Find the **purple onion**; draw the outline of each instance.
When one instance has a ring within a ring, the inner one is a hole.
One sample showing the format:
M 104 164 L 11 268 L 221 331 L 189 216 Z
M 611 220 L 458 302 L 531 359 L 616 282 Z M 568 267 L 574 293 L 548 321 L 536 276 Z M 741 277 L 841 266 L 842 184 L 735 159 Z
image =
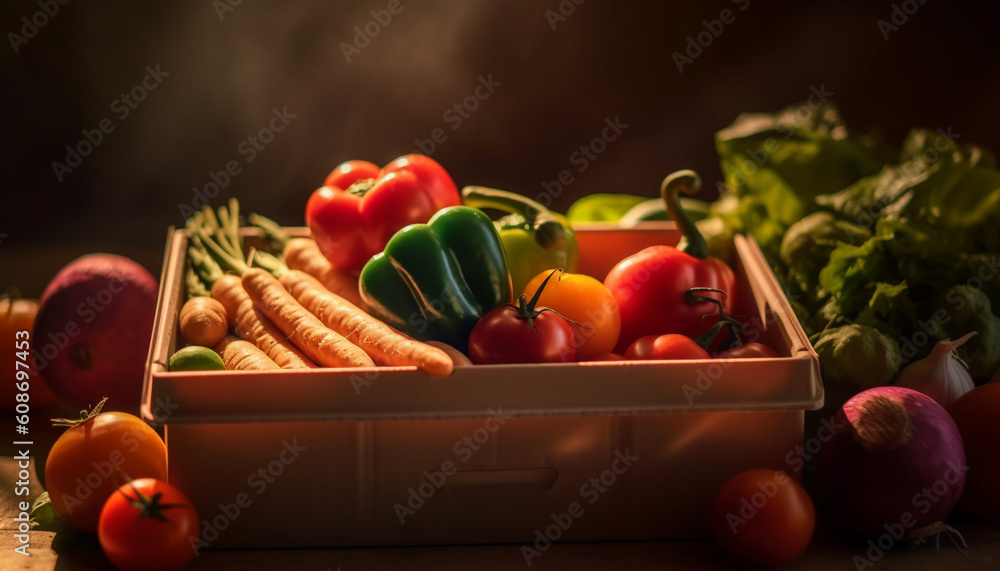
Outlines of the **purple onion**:
M 945 519 L 957 503 L 963 491 L 967 468 L 962 439 L 955 423 L 945 409 L 928 396 L 911 389 L 895 386 L 884 386 L 863 391 L 846 402 L 834 417 L 832 425 L 835 432 L 819 452 L 816 468 L 817 491 L 835 517 L 846 526 L 863 533 L 911 536 L 916 531 Z

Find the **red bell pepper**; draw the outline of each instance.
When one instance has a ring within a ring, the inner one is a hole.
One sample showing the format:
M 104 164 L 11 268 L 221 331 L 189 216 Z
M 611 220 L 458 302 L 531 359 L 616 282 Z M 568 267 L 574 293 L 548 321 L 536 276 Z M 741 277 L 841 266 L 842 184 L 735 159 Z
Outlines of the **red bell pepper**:
M 677 247 L 662 245 L 649 247 L 619 262 L 607 276 L 604 283 L 618 303 L 621 316 L 621 332 L 615 352 L 624 352 L 635 340 L 648 335 L 680 334 L 695 339 L 720 320 L 713 302 L 692 303 L 685 298 L 685 293 L 692 288 L 704 287 L 722 290 L 728 294 L 722 302 L 724 311 L 728 314 L 733 308 L 736 279 L 733 270 L 722 260 L 707 256 L 707 245 L 697 228 L 680 208 L 678 200 L 681 190 L 690 195 L 697 192 L 702 184 L 695 171 L 685 170 L 670 174 L 662 183 L 661 190 L 669 215 L 684 236 Z
M 450 176 L 440 164 L 427 156 L 414 154 L 400 157 L 382 168 L 368 161 L 354 160 L 339 165 L 325 178 L 324 185 L 311 195 L 306 208 L 306 222 L 321 251 L 337 270 L 347 271 L 358 270 L 374 255 L 382 251 L 389 239 L 400 229 L 410 224 L 425 223 L 440 209 L 461 204 L 461 199 L 456 186 Z

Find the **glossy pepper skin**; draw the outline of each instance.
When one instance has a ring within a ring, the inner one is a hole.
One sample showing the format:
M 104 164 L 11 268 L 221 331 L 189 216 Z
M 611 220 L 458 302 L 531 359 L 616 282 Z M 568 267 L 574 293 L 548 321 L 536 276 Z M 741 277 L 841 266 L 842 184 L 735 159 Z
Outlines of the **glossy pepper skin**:
M 512 289 L 502 243 L 495 227 L 487 215 L 478 209 L 464 206 L 454 206 L 440 210 L 425 224 L 412 224 L 398 231 L 387 243 L 384 251 L 371 258 L 361 271 L 360 290 L 362 298 L 373 314 L 394 327 L 420 340 L 439 340 L 465 352 L 472 328 L 482 315 L 512 300 Z
M 569 274 L 576 271 L 578 259 L 578 247 L 575 235 L 565 216 L 549 210 L 539 203 L 521 195 L 506 191 L 475 186 L 468 186 L 462 189 L 463 204 L 477 208 L 500 210 L 509 213 L 495 222 L 506 253 L 514 290 L 519 293 L 538 273 L 562 267 Z
M 438 209 L 461 204 L 457 188 L 446 170 L 431 158 L 421 155 L 408 155 L 399 158 L 381 168 L 367 161 L 348 161 L 335 168 L 326 178 L 323 186 L 312 194 L 306 206 L 306 222 L 321 251 L 336 269 L 343 271 L 358 270 L 375 254 L 381 251 L 395 232 L 408 224 L 426 222 Z
M 712 288 L 727 292 L 722 302 L 723 313 L 731 314 L 734 306 L 736 278 L 733 271 L 722 259 L 707 257 L 707 247 L 704 238 L 678 205 L 678 195 L 682 191 L 693 195 L 700 187 L 700 178 L 692 170 L 674 172 L 663 181 L 661 191 L 671 217 L 685 237 L 677 247 L 662 245 L 649 247 L 619 262 L 606 277 L 604 283 L 618 303 L 621 316 L 621 332 L 615 352 L 624 352 L 633 341 L 648 335 L 681 334 L 691 338 L 698 338 L 719 321 L 718 308 L 711 302 L 692 303 L 685 298 L 685 293 L 692 288 Z

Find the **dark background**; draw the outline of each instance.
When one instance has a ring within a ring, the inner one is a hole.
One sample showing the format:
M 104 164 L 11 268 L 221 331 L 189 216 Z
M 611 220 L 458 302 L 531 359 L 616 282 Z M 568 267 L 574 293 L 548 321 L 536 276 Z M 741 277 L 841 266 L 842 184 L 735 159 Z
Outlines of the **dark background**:
M 441 127 L 448 138 L 431 153 L 460 185 L 486 184 L 535 196 L 564 169 L 574 170 L 575 179 L 553 203 L 559 210 L 592 191 L 655 195 L 662 176 L 678 168 L 696 168 L 706 180 L 705 198 L 711 198 L 719 175 L 712 136 L 743 111 L 773 111 L 808 97 L 813 87 L 829 91 L 853 130 L 877 132 L 896 145 L 911 127 L 950 128 L 960 139 L 1000 151 L 1000 44 L 998 3 L 936 0 L 900 2 L 638 2 L 562 1 L 564 11 L 575 8 L 553 31 L 545 11 L 559 11 L 560 0 L 457 1 L 401 0 L 402 9 L 349 63 L 341 51 L 389 0 L 256 2 L 246 0 L 220 16 L 217 2 L 68 2 L 15 53 L 9 41 L 40 8 L 37 0 L 6 1 L 0 10 L 3 116 L 3 199 L 0 209 L 0 287 L 14 285 L 36 297 L 54 272 L 78 255 L 101 250 L 131 256 L 158 275 L 167 228 L 184 222 L 179 210 L 232 159 L 242 168 L 212 204 L 237 196 L 246 211 L 258 211 L 288 225 L 302 225 L 306 198 L 336 164 L 355 157 L 385 163 Z M 105 117 L 115 129 L 60 183 L 51 167 Z M 601 133 L 605 119 L 618 117 L 629 127 L 581 174 L 570 161 L 572 153 Z M 728 8 L 736 17 L 680 74 L 671 56 Z M 250 163 L 238 146 L 267 125 L 276 107 L 297 116 Z M 116 99 L 142 82 L 146 66 L 170 73 L 123 121 L 111 107 Z M 456 130 L 443 113 L 475 92 L 480 75 L 502 83 Z M 876 22 L 902 16 L 904 8 L 914 13 L 885 39 Z

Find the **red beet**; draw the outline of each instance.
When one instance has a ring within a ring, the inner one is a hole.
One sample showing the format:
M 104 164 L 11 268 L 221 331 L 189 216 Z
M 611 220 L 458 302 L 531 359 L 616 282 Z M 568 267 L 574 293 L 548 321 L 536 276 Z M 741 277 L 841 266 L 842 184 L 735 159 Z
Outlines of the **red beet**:
M 35 322 L 33 340 L 37 367 L 50 387 L 61 397 L 81 409 L 96 404 L 105 396 L 109 399 L 104 409 L 137 413 L 139 406 L 144 368 L 150 342 L 158 291 L 157 280 L 144 268 L 130 259 L 110 254 L 89 254 L 77 259 L 60 270 L 48 285 L 40 300 L 40 309 Z

